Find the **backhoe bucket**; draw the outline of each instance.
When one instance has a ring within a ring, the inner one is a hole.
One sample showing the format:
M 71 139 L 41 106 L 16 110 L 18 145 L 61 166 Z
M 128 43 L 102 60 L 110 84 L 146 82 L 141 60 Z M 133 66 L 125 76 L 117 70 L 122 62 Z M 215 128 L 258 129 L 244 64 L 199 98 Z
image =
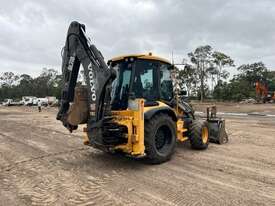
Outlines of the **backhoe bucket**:
M 207 108 L 207 119 L 209 130 L 209 138 L 210 142 L 221 144 L 224 144 L 228 142 L 228 136 L 225 129 L 225 120 L 216 116 L 217 111 L 215 106 Z

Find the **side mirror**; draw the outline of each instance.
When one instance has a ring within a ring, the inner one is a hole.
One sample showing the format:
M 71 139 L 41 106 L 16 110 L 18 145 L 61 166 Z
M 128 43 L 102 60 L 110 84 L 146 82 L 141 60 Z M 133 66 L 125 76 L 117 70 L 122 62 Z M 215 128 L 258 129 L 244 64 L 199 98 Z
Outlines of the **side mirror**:
M 178 92 L 178 94 L 179 96 L 183 96 L 187 95 L 187 91 L 186 90 L 182 90 Z

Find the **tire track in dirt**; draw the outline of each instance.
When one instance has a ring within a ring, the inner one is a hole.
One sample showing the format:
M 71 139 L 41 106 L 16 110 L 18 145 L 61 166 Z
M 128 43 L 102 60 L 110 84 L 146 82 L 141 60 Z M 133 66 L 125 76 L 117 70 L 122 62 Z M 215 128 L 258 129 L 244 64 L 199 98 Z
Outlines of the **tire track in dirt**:
M 5 171 L 9 171 L 14 168 L 21 165 L 22 164 L 28 163 L 29 162 L 38 160 L 48 158 L 50 157 L 62 155 L 70 153 L 77 151 L 89 150 L 88 149 L 90 148 L 77 148 L 73 150 L 69 150 L 61 152 L 47 154 L 39 156 L 33 157 L 35 158 L 30 158 L 25 160 L 19 161 L 17 161 L 11 164 L 7 165 L 6 166 L 1 168 L 0 172 Z
M 66 203 L 70 205 L 92 205 L 98 203 L 105 205 L 117 205 L 121 202 L 115 199 L 109 192 L 102 189 L 102 185 L 106 184 L 107 180 L 111 178 L 113 174 L 98 176 L 94 176 L 86 174 L 81 174 L 81 169 L 78 167 L 72 168 L 68 168 L 71 159 L 78 159 L 82 150 L 92 149 L 88 147 L 78 149 L 78 148 L 69 151 L 66 149 L 60 152 L 50 153 L 44 152 L 40 150 L 39 145 L 30 145 L 29 140 L 41 141 L 41 139 L 52 145 L 54 150 L 59 149 L 55 144 L 63 145 L 64 148 L 68 148 L 69 144 L 71 148 L 78 146 L 72 141 L 67 145 L 46 136 L 47 133 L 52 131 L 45 128 L 39 128 L 32 126 L 29 131 L 24 130 L 21 134 L 22 138 L 18 139 L 15 137 L 19 134 L 11 132 L 10 128 L 4 127 L 5 131 L 10 135 L 2 134 L 5 138 L 6 143 L 6 147 L 12 146 L 18 150 L 29 148 L 34 148 L 26 151 L 30 151 L 31 157 L 20 161 L 11 160 L 9 165 L 5 165 L 1 172 L 2 174 L 0 178 L 4 184 L 0 186 L 0 188 L 4 189 L 7 191 L 16 191 L 15 194 L 18 194 L 18 199 L 20 199 L 27 205 L 58 205 Z M 24 129 L 26 124 L 17 123 L 18 129 Z M 62 157 L 67 156 L 67 165 Z M 30 131 L 34 133 L 40 132 L 37 134 L 27 135 Z M 60 132 L 58 133 L 54 135 L 60 135 Z M 65 137 L 63 133 L 61 137 Z M 5 121 L 6 125 L 9 122 Z
M 238 170 L 232 170 L 232 168 L 228 167 L 228 171 L 219 172 L 215 170 L 215 166 L 209 165 L 207 166 L 200 162 L 196 162 L 192 161 L 193 162 L 186 162 L 185 166 L 180 164 L 176 166 L 179 169 L 176 171 L 180 171 L 191 176 L 195 176 L 195 179 L 211 183 L 211 185 L 223 186 L 223 189 L 228 188 L 229 190 L 242 192 L 244 198 L 246 193 L 249 194 L 254 194 L 252 199 L 258 200 L 256 198 L 268 200 L 271 202 L 275 202 L 274 190 L 273 186 L 275 182 L 261 182 L 260 179 L 254 179 L 254 177 L 249 175 L 244 175 L 243 173 L 239 173 Z M 247 183 L 244 186 L 243 182 Z
M 13 157 L 5 160 L 8 165 L 0 173 L 0 197 L 5 201 L 13 200 L 20 205 L 215 205 L 275 205 L 274 198 L 275 191 L 274 174 L 274 160 L 267 157 L 268 153 L 274 154 L 268 144 L 274 144 L 274 139 L 266 137 L 274 130 L 270 128 L 267 133 L 259 136 L 260 127 L 255 129 L 255 120 L 250 126 L 248 118 L 245 124 L 231 120 L 227 122 L 229 134 L 231 138 L 229 144 L 220 146 L 210 144 L 209 150 L 201 152 L 191 150 L 188 144 L 177 147 L 176 153 L 171 161 L 161 165 L 146 165 L 138 161 L 119 156 L 109 155 L 89 147 L 79 147 L 80 133 L 71 134 L 58 131 L 59 126 L 55 126 L 50 118 L 44 119 L 38 114 L 34 114 L 35 120 L 40 120 L 35 125 L 25 120 L 24 115 L 12 116 L 11 121 L 4 121 L 0 120 L 0 130 L 12 138 L 0 138 L 11 153 L 13 148 L 23 151 L 14 153 L 16 158 L 23 154 L 26 161 L 15 162 Z M 240 130 L 240 126 L 249 128 L 249 132 Z M 22 131 L 25 127 L 34 133 L 29 136 L 29 131 Z M 12 129 L 11 125 L 18 125 L 18 130 Z M 46 148 L 38 144 L 47 144 L 51 149 Z M 27 152 L 32 147 L 38 151 Z M 12 155 L 3 153 L 5 159 Z M 17 135 L 22 135 L 22 139 L 15 139 Z M 267 141 L 261 145 L 259 141 Z M 261 151 L 266 147 L 268 151 Z M 10 117 L 6 115 L 6 120 Z
M 48 129 L 42 128 L 38 128 L 34 126 L 28 130 L 26 130 L 24 124 L 17 124 L 17 128 L 21 131 L 19 137 L 17 132 L 11 129 L 7 121 L 2 122 L 1 120 L 1 125 L 5 125 L 1 128 L 0 137 L 1 142 L 0 144 L 1 152 L 0 161 L 1 163 L 0 168 L 7 165 L 11 162 L 25 161 L 29 159 L 47 155 L 48 154 L 56 153 L 56 151 L 62 152 L 72 150 L 78 147 L 83 145 L 79 138 L 69 137 L 71 138 L 66 139 L 58 133 L 54 132 L 50 132 Z M 19 152 L 24 150 L 24 153 Z
M 26 204 L 39 205 L 60 205 L 66 203 L 69 205 L 79 205 L 83 204 L 92 205 L 98 203 L 105 205 L 119 205 L 123 203 L 112 196 L 112 194 L 106 190 L 102 189 L 103 185 L 107 184 L 109 180 L 118 173 L 111 172 L 99 176 L 95 176 L 82 171 L 90 168 L 85 165 L 81 167 L 67 167 L 71 162 L 64 163 L 64 160 L 54 158 L 57 156 L 49 156 L 47 158 L 37 159 L 19 164 L 7 171 L 1 172 L 5 177 L 6 181 L 3 181 L 8 189 L 17 191 L 18 197 L 23 200 Z M 71 155 L 73 159 L 79 158 L 84 151 L 75 151 L 77 152 L 56 155 L 62 157 L 65 155 L 69 160 Z M 86 169 L 82 167 L 87 167 Z
M 206 192 L 205 196 L 201 195 L 201 199 L 196 196 L 200 193 L 195 193 L 194 197 L 191 198 L 189 188 L 190 190 L 192 186 L 196 190 L 194 186 L 194 181 L 190 182 L 190 178 L 186 180 L 184 178 L 178 179 L 175 178 L 177 172 L 170 172 L 170 168 L 171 164 L 170 162 L 163 165 L 159 166 L 150 166 L 131 160 L 123 159 L 125 160 L 111 159 L 111 161 L 118 161 L 114 167 L 114 164 L 110 164 L 110 168 L 119 168 L 119 172 L 120 176 L 109 183 L 108 188 L 110 190 L 118 196 L 121 196 L 125 198 L 138 204 L 138 200 L 142 200 L 148 204 L 143 203 L 143 205 L 157 205 L 155 204 L 164 205 L 183 205 L 194 205 L 199 202 L 203 200 L 205 202 L 210 202 L 217 197 L 213 196 L 214 192 L 209 194 Z M 96 162 L 96 167 L 100 168 L 102 167 L 102 163 Z M 166 167 L 165 166 L 166 164 L 170 166 Z
M 143 199 L 159 199 L 159 202 L 165 201 L 175 205 L 201 205 L 199 204 L 208 205 L 222 205 L 226 204 L 231 205 L 249 205 L 250 200 L 254 204 L 269 205 L 274 204 L 274 197 L 263 194 L 258 194 L 258 191 L 255 191 L 243 188 L 239 185 L 233 184 L 227 178 L 221 179 L 217 179 L 215 175 L 212 176 L 205 172 L 205 167 L 198 170 L 191 167 L 192 163 L 185 163 L 189 166 L 178 165 L 178 160 L 173 159 L 173 164 L 168 163 L 163 167 L 155 169 L 147 169 L 147 174 L 133 170 L 128 170 L 120 174 L 131 174 L 130 179 L 128 175 L 122 176 L 118 181 L 127 183 L 128 184 L 123 186 L 127 188 L 135 184 L 135 192 L 133 196 L 141 194 L 145 191 L 150 191 L 150 193 L 146 193 L 147 197 L 143 195 Z M 116 181 L 112 181 L 115 183 L 109 187 L 114 188 L 119 187 L 119 185 L 115 185 Z M 124 193 L 119 195 L 126 196 Z M 220 193 L 216 191 L 223 191 Z M 254 195 L 250 196 L 252 192 Z
M 234 174 L 230 169 L 229 171 L 219 170 L 220 166 L 224 166 L 230 168 L 230 165 L 224 165 L 223 159 L 221 162 L 215 161 L 207 167 L 207 163 L 211 162 L 212 156 L 207 157 L 208 152 L 203 152 L 201 154 L 195 155 L 195 159 L 187 155 L 186 162 L 182 155 L 185 155 L 185 151 L 178 151 L 172 161 L 163 165 L 159 168 L 156 169 L 146 168 L 146 174 L 142 172 L 139 174 L 139 168 L 119 172 L 122 176 L 117 181 L 126 183 L 124 185 L 125 188 L 131 188 L 131 185 L 135 185 L 135 189 L 134 196 L 138 196 L 145 191 L 151 191 L 150 193 L 146 193 L 143 199 L 159 199 L 159 202 L 166 201 L 172 204 L 181 205 L 206 203 L 213 205 L 220 205 L 227 204 L 232 205 L 249 204 L 251 200 L 253 204 L 260 204 L 269 205 L 275 203 L 272 194 L 268 194 L 267 190 L 272 189 L 273 182 L 263 182 L 262 187 L 256 183 L 258 180 L 261 185 L 261 175 L 259 178 L 255 178 L 256 174 L 246 178 L 245 174 L 246 172 L 245 168 L 240 167 L 241 173 L 236 172 L 240 169 L 236 166 Z M 118 195 L 130 197 L 126 189 L 120 191 Z M 120 187 L 120 185 L 116 185 L 116 181 L 114 180 L 114 184 L 110 184 L 110 188 L 116 188 Z M 190 191 L 198 191 L 191 195 Z M 247 182 L 244 186 L 242 181 Z M 217 191 L 224 191 L 221 193 L 217 193 Z M 213 166 L 218 163 L 218 167 Z M 187 186 L 188 190 L 184 191 Z M 206 153 L 206 157 L 202 154 Z M 121 168 L 125 168 L 123 164 Z M 170 181 L 167 177 L 171 177 Z M 243 194 L 241 197 L 239 193 Z M 252 183 L 248 181 L 252 180 Z M 116 189 L 112 192 L 116 192 Z
M 29 145 L 22 141 L 12 137 L 11 135 L 0 133 L 0 137 L 1 141 L 0 146 L 1 152 L 1 156 L 0 156 L 2 164 L 0 165 L 0 169 L 1 168 L 8 165 L 12 163 L 12 162 L 23 161 L 27 159 L 36 157 L 37 156 L 45 155 L 46 153 L 40 150 L 39 148 Z M 24 150 L 24 153 L 20 152 Z
M 201 194 L 199 190 L 190 179 L 181 178 L 181 179 L 176 178 L 176 173 L 167 172 L 166 168 L 154 169 L 146 168 L 146 173 L 141 172 L 137 170 L 129 170 L 122 172 L 120 172 L 121 176 L 116 180 L 110 183 L 110 188 L 112 188 L 114 193 L 118 195 L 126 197 L 132 200 L 136 200 L 137 197 L 144 201 L 148 202 L 148 205 L 154 205 L 157 201 L 161 206 L 162 204 L 169 205 L 194 205 L 199 204 L 199 202 L 209 203 L 218 198 L 208 191 Z M 122 186 L 116 183 L 119 181 L 124 183 L 123 186 L 119 191 L 118 188 Z M 134 184 L 134 192 L 129 192 L 128 188 L 132 188 Z M 194 189 L 198 191 L 191 194 L 189 190 L 191 190 Z M 126 175 L 130 173 L 130 176 Z M 170 179 L 167 177 L 171 177 Z

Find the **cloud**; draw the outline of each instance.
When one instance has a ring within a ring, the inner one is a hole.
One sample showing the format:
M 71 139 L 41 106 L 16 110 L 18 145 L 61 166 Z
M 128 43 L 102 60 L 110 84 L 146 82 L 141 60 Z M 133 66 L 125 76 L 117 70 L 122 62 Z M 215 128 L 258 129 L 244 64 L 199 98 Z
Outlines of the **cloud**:
M 172 50 L 177 61 L 181 61 L 190 52 L 200 45 L 209 44 L 215 49 L 226 53 L 234 58 L 237 64 L 250 63 L 262 60 L 269 68 L 275 68 L 275 33 L 274 29 L 275 21 L 275 2 L 271 0 L 246 0 L 242 1 L 234 0 L 229 1 L 223 0 L 152 0 L 122 0 L 118 1 L 106 0 L 96 1 L 50 0 L 46 1 L 40 0 L 27 0 L 23 1 L 15 0 L 4 1 L 0 0 L 1 5 L 0 12 L 0 59 L 1 63 L 0 72 L 11 71 L 18 73 L 30 73 L 37 76 L 43 67 L 55 68 L 60 70 L 61 60 L 60 52 L 64 43 L 68 26 L 71 21 L 76 20 L 86 24 L 88 34 L 107 59 L 120 54 L 152 52 L 170 59 Z

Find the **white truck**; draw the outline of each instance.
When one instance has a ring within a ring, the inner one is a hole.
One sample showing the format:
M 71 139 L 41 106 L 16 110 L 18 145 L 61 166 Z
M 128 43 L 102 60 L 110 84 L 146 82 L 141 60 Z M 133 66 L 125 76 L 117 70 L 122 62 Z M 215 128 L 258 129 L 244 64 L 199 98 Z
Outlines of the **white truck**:
M 48 98 L 37 98 L 37 102 L 41 102 L 41 105 L 44 106 L 48 106 L 49 105 L 49 101 Z
M 48 104 L 51 105 L 56 103 L 57 102 L 57 98 L 54 96 L 49 96 L 45 97 L 48 99 Z
M 13 100 L 11 99 L 4 99 L 4 101 L 2 103 L 3 106 L 11 106 L 13 102 Z
M 38 98 L 33 96 L 23 96 L 22 99 L 22 103 L 26 106 L 30 106 L 37 105 L 38 101 Z

